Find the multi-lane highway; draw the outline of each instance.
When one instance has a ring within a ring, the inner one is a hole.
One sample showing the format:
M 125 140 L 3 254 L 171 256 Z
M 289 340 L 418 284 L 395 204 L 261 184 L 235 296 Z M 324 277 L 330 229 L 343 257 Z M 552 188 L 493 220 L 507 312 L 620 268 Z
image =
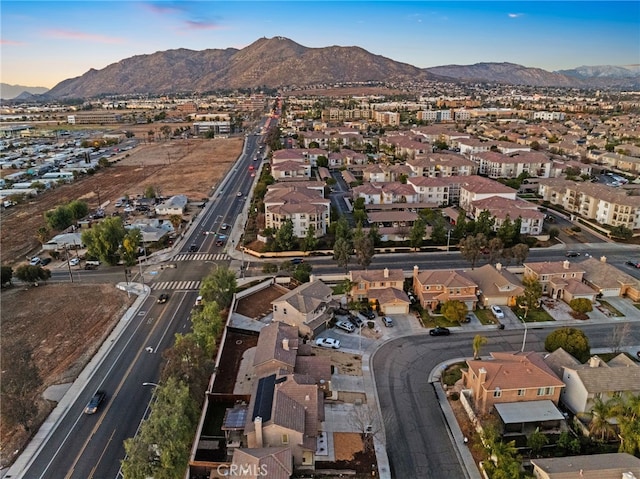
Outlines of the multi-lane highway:
M 236 221 L 243 217 L 243 209 L 250 195 L 252 185 L 256 177 L 251 174 L 260 165 L 259 136 L 249 135 L 246 139 L 243 153 L 197 217 L 185 238 L 180 242 L 175 254 L 195 259 L 180 262 L 176 268 L 160 269 L 153 278 L 151 294 L 123 329 L 77 396 L 64 413 L 48 438 L 25 470 L 12 477 L 31 478 L 47 478 L 108 479 L 120 477 L 120 462 L 125 456 L 123 441 L 135 435 L 141 421 L 147 414 L 154 384 L 158 382 L 162 361 L 162 352 L 173 344 L 175 334 L 190 331 L 190 314 L 198 291 L 171 291 L 168 302 L 158 305 L 157 298 L 164 290 L 153 287 L 174 281 L 183 282 L 200 281 L 214 266 L 214 261 L 201 261 L 202 256 L 226 258 L 223 254 L 234 238 L 237 242 L 243 224 L 238 221 L 238 230 L 234 230 Z M 74 271 L 75 281 L 124 281 L 122 268 L 102 268 L 96 271 Z M 107 398 L 95 415 L 83 414 L 84 408 L 96 390 L 106 390 Z M 58 270 L 53 280 L 69 280 L 68 271 Z M 216 246 L 216 241 L 222 239 L 221 235 L 225 236 L 223 246 Z

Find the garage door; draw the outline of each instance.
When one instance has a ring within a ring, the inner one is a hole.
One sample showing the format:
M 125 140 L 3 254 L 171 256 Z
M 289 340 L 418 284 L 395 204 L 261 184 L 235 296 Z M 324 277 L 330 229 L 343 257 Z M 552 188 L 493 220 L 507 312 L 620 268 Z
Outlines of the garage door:
M 620 289 L 602 289 L 600 291 L 604 297 L 620 296 Z
M 384 313 L 387 314 L 408 314 L 408 305 L 389 305 L 384 308 Z

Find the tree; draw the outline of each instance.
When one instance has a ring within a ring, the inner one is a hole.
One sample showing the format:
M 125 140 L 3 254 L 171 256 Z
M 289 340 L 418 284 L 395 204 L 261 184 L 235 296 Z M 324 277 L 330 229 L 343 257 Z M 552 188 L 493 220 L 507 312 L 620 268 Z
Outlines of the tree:
M 411 247 L 417 250 L 422 246 L 423 240 L 426 234 L 426 223 L 422 217 L 418 217 L 411 228 L 409 235 L 409 243 Z
M 515 244 L 511 249 L 511 253 L 513 257 L 518 264 L 523 264 L 526 259 L 528 255 L 529 251 L 529 247 L 524 244 Z
M 619 226 L 612 227 L 610 231 L 610 235 L 613 237 L 622 239 L 626 240 L 630 239 L 633 235 L 633 231 L 623 225 L 617 225 Z
M 464 258 L 471 263 L 472 269 L 474 269 L 478 260 L 481 256 L 484 249 L 487 245 L 487 240 L 485 234 L 478 234 L 474 236 L 469 236 L 460 242 L 460 252 L 463 258 Z
M 73 219 L 73 215 L 70 209 L 65 206 L 60 206 L 56 208 L 48 211 L 44 213 L 46 223 L 48 227 L 54 230 L 63 230 L 67 228 L 72 225 Z
M 611 414 L 616 418 L 619 429 L 619 434 L 620 442 L 619 452 L 625 452 L 636 456 L 640 450 L 640 396 L 632 394 L 628 394 L 612 399 L 612 405 Z
M 579 313 L 585 313 L 593 311 L 593 307 L 591 301 L 586 298 L 575 298 L 570 301 L 569 306 L 575 311 Z
M 458 239 L 462 239 L 467 231 L 467 226 L 466 213 L 463 211 L 461 211 L 456 219 L 456 223 L 452 231 L 453 236 Z
M 67 206 L 68 210 L 70 211 L 71 217 L 75 222 L 83 218 L 88 215 L 89 209 L 88 204 L 84 201 L 79 200 L 75 200 L 70 202 Z
M 118 217 L 114 217 L 105 219 L 90 229 L 83 232 L 82 237 L 82 241 L 87 247 L 88 254 L 101 260 L 110 265 L 115 265 L 120 261 L 119 253 L 126 231 L 122 223 L 122 219 Z
M 439 245 L 446 244 L 447 238 L 447 231 L 445 225 L 445 221 L 441 214 L 440 214 L 438 210 L 438 214 L 434 216 L 432 223 L 431 238 L 432 242 Z
M 613 415 L 613 403 L 609 401 L 605 402 L 599 397 L 595 397 L 591 409 L 591 418 L 588 426 L 590 435 L 595 438 L 596 441 L 604 442 L 615 436 L 615 429 L 612 423 Z
M 174 215 L 170 215 L 168 219 L 169 221 L 173 227 L 175 232 L 178 232 L 180 227 L 182 223 L 182 216 L 178 214 L 172 214 Z
M 614 326 L 611 335 L 611 345 L 613 352 L 618 353 L 620 352 L 622 348 L 628 344 L 631 336 L 631 323 L 625 323 Z
M 155 187 L 151 185 L 148 185 L 145 189 L 144 194 L 144 198 L 151 199 L 156 198 L 156 196 L 157 196 Z
M 50 230 L 46 226 L 42 226 L 37 229 L 36 234 L 36 238 L 41 245 L 43 245 L 48 241 L 50 234 Z
M 333 253 L 333 258 L 336 262 L 339 267 L 344 267 L 346 273 L 348 269 L 349 260 L 352 249 L 347 239 L 338 236 L 334 244 Z
M 214 364 L 213 359 L 213 352 L 201 347 L 196 340 L 195 334 L 176 334 L 174 345 L 163 353 L 163 357 L 166 361 L 165 365 L 162 371 L 160 382 L 163 383 L 167 381 L 172 377 L 188 385 L 191 397 L 194 402 L 199 401 L 203 391 L 206 391 L 213 369 Z
M 224 266 L 218 266 L 213 272 L 203 279 L 201 286 L 200 292 L 205 302 L 215 301 L 222 309 L 229 307 L 237 287 L 236 277 L 235 273 Z
M 382 240 L 378 227 L 376 224 L 372 224 L 369 229 L 369 235 L 371 239 L 372 243 L 374 247 L 379 246 Z
M 527 446 L 531 449 L 531 453 L 536 456 L 542 451 L 543 447 L 549 443 L 549 439 L 544 433 L 540 432 L 538 428 L 527 438 Z
M 365 269 L 370 265 L 374 254 L 374 247 L 373 242 L 370 236 L 364 232 L 361 224 L 358 224 L 353 236 L 353 244 L 357 263 Z
M 3 265 L 0 269 L 1 273 L 0 274 L 0 284 L 3 285 L 10 283 L 13 276 L 13 269 L 11 266 Z
M 123 239 L 121 251 L 122 257 L 126 266 L 132 266 L 136 263 L 137 253 L 141 242 L 142 236 L 140 229 L 136 228 L 133 228 L 128 230 Z
M 504 247 L 503 241 L 498 237 L 490 239 L 487 246 L 488 250 L 488 255 L 487 259 L 490 264 L 494 263 L 497 259 L 501 257 Z
M 542 297 L 542 286 L 536 278 L 532 277 L 525 277 L 522 282 L 524 289 L 522 299 L 526 307 L 527 311 L 531 309 L 535 309 L 539 307 L 540 298 Z
M 364 443 L 366 449 L 370 448 L 374 442 L 365 440 L 368 437 L 373 437 L 378 435 L 382 430 L 382 425 L 381 425 L 377 415 L 367 404 L 361 404 L 355 406 L 347 418 L 347 422 L 355 431 L 359 432 Z
M 39 281 L 45 281 L 51 277 L 51 271 L 40 266 L 25 265 L 21 265 L 16 269 L 15 273 L 15 277 L 22 281 L 26 283 L 36 283 Z
M 478 216 L 475 221 L 475 229 L 474 233 L 477 235 L 482 233 L 485 237 L 489 237 L 492 233 L 495 222 L 495 219 L 488 210 L 483 210 Z
M 306 235 L 303 241 L 303 251 L 307 252 L 308 251 L 312 251 L 316 249 L 318 243 L 318 239 L 316 237 L 315 232 L 316 232 L 314 224 L 310 224 L 307 230 Z
M 480 351 L 483 346 L 487 344 L 488 340 L 486 337 L 479 335 L 475 335 L 472 344 L 473 352 L 473 356 L 474 360 L 476 360 L 480 358 Z
M 567 352 L 583 363 L 589 359 L 590 355 L 590 348 L 589 341 L 584 332 L 579 329 L 567 327 L 563 327 L 549 334 L 545 340 L 545 348 L 548 352 L 552 352 L 561 347 Z
M 277 231 L 275 237 L 276 247 L 281 251 L 289 251 L 293 249 L 295 242 L 294 230 L 293 223 L 291 219 L 287 218 L 281 225 Z
M 446 319 L 453 322 L 461 322 L 464 318 L 468 311 L 466 305 L 462 301 L 456 300 L 448 300 L 442 304 L 441 308 L 441 312 Z

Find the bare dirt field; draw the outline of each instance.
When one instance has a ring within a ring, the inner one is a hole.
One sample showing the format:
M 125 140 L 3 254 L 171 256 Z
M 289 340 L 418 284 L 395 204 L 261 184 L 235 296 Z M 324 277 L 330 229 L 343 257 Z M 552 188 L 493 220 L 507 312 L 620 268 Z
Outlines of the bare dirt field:
M 0 296 L 2 371 L 11 369 L 12 360 L 19 354 L 27 353 L 31 355 L 42 381 L 41 386 L 29 391 L 27 401 L 37 406 L 37 416 L 32 418 L 29 432 L 20 427 L 10 428 L 3 420 L 0 426 L 0 464 L 8 464 L 23 447 L 55 405 L 42 399 L 42 393 L 48 386 L 73 381 L 123 314 L 131 300 L 111 284 L 82 285 L 77 283 L 44 285 L 25 289 L 18 287 L 3 289 Z M 44 226 L 44 212 L 75 199 L 85 199 L 92 209 L 125 195 L 143 194 L 146 185 L 153 185 L 163 195 L 186 194 L 190 199 L 199 200 L 209 195 L 212 186 L 217 184 L 242 151 L 243 138 L 225 139 L 163 141 L 141 145 L 124 155 L 110 167 L 99 169 L 95 174 L 84 176 L 74 183 L 58 187 L 24 203 L 3 211 L 1 217 L 0 246 L 2 264 L 14 266 L 39 250 L 39 244 L 35 236 L 39 227 Z
M 111 167 L 99 169 L 95 174 L 84 176 L 74 183 L 60 186 L 12 208 L 2 211 L 0 239 L 0 253 L 2 264 L 14 265 L 37 251 L 39 244 L 36 238 L 36 231 L 45 224 L 43 215 L 46 211 L 75 199 L 83 199 L 93 208 L 97 208 L 99 203 L 112 202 L 126 194 L 131 195 L 142 194 L 148 185 L 154 186 L 164 197 L 183 193 L 191 200 L 199 200 L 207 196 L 237 158 L 242 150 L 243 138 L 221 138 L 209 140 L 194 139 L 161 141 L 142 145 L 122 155 Z
M 318 347 L 314 347 L 313 352 L 318 356 L 329 356 L 331 359 L 331 365 L 336 367 L 338 373 L 341 374 L 357 376 L 362 376 L 362 361 L 360 355 L 347 353 L 335 350 Z
M 333 436 L 335 456 L 336 461 L 343 461 L 341 460 L 349 461 L 353 459 L 355 454 L 364 450 L 364 448 L 362 439 L 360 433 L 346 433 L 334 432 Z
M 97 350 L 134 298 L 129 299 L 126 293 L 117 289 L 112 285 L 52 284 L 26 288 L 14 287 L 3 289 L 0 296 L 1 306 L 2 328 L 0 339 L 2 370 L 2 379 L 6 380 L 16 368 L 14 364 L 24 352 L 30 355 L 41 379 L 41 385 L 25 394 L 25 402 L 36 406 L 37 414 L 32 420 L 29 433 L 22 427 L 10 428 L 4 420 L 0 425 L 1 464 L 7 464 L 14 456 L 14 451 L 20 450 L 50 412 L 55 405 L 42 399 L 42 393 L 48 386 L 72 382 Z

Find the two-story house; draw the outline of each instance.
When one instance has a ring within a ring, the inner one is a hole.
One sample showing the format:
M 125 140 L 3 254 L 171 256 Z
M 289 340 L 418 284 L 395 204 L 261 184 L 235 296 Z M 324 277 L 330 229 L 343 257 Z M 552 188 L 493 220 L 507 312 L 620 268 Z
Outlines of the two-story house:
M 519 352 L 513 353 L 491 352 L 492 360 L 467 360 L 467 369 L 463 371 L 462 377 L 464 388 L 470 390 L 473 401 L 474 410 L 479 414 L 486 414 L 492 411 L 496 404 L 512 403 L 548 400 L 557 406 L 564 383 L 553 372 L 545 363 L 541 354 L 536 352 Z
M 385 314 L 408 314 L 409 310 L 410 301 L 403 289 L 404 281 L 404 273 L 402 269 L 390 269 L 386 268 L 382 270 L 353 270 L 349 272 L 349 278 L 352 284 L 350 295 L 352 299 L 360 301 L 367 300 L 371 303 L 377 303 L 381 311 Z
M 312 336 L 316 333 L 325 329 L 332 317 L 331 310 L 338 307 L 337 302 L 332 301 L 332 289 L 321 281 L 317 280 L 312 282 L 305 283 L 275 300 L 271 302 L 274 321 L 280 321 L 297 327 L 302 335 Z
M 489 307 L 492 305 L 500 305 L 515 306 L 517 298 L 523 294 L 524 289 L 519 280 L 511 273 L 505 269 L 499 263 L 494 266 L 489 264 L 470 270 L 466 270 L 466 275 L 477 284 L 480 304 L 485 307 Z
M 575 298 L 587 298 L 594 302 L 597 292 L 582 282 L 584 273 L 584 269 L 579 264 L 575 264 L 565 259 L 565 261 L 545 262 L 528 262 L 524 263 L 525 270 L 524 275 L 525 278 L 534 278 L 541 284 L 543 294 L 555 299 L 561 299 L 568 303 Z
M 413 291 L 422 307 L 426 309 L 433 310 L 443 303 L 450 300 L 457 300 L 463 302 L 469 310 L 475 310 L 478 301 L 477 292 L 478 285 L 463 271 L 449 270 L 428 270 L 420 271 L 418 266 L 414 266 L 413 273 Z

